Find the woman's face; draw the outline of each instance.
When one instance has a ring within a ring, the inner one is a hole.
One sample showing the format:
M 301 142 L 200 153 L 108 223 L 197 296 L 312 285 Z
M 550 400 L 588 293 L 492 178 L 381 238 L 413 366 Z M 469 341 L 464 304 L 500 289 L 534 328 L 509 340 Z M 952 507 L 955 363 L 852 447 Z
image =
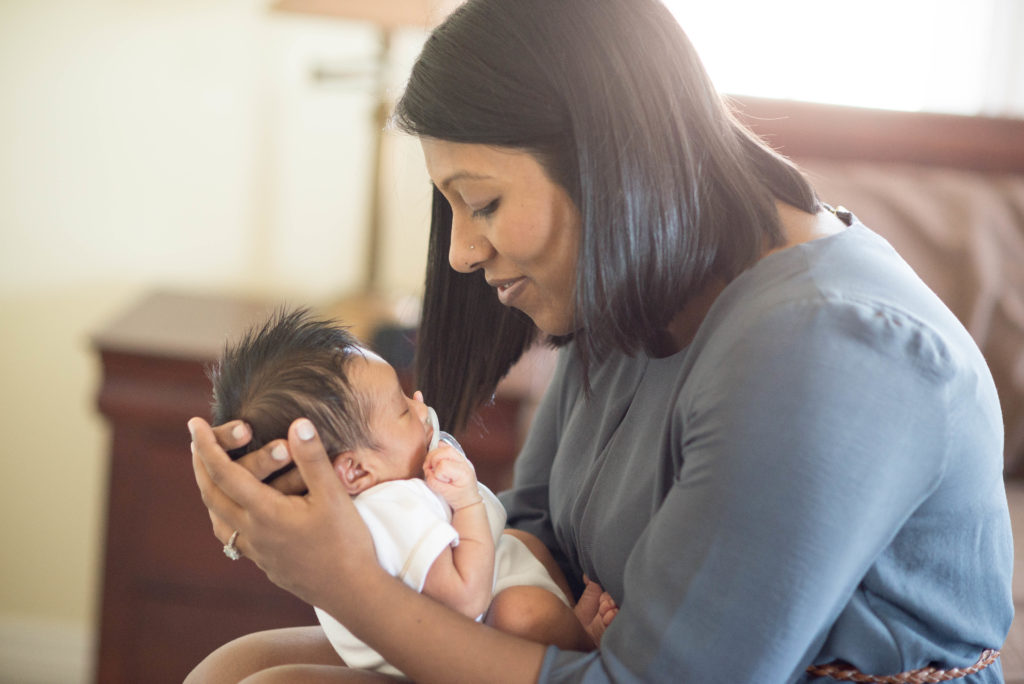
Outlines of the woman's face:
M 423 138 L 422 143 L 428 172 L 432 180 L 451 205 L 453 217 L 449 260 L 453 269 L 465 273 L 481 270 L 501 303 L 519 309 L 529 316 L 540 330 L 550 335 L 562 335 L 574 332 L 574 288 L 581 229 L 579 212 L 563 188 L 552 181 L 534 156 L 520 150 Z

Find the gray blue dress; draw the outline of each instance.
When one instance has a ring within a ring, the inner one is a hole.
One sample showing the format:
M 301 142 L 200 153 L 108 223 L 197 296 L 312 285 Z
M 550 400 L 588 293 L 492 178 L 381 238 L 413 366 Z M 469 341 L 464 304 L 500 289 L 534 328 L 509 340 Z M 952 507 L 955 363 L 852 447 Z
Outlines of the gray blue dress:
M 1000 648 L 1012 619 L 1012 541 L 1002 474 L 1002 421 L 994 383 L 978 348 L 962 325 L 884 240 L 856 221 L 844 232 L 769 255 L 729 284 L 712 307 L 691 344 L 665 358 L 613 356 L 590 370 L 591 394 L 585 395 L 572 345 L 562 350 L 555 375 L 516 465 L 516 486 L 502 496 L 512 526 L 538 534 L 574 581 L 585 572 L 611 594 L 621 608 L 597 652 L 586 654 L 549 648 L 540 681 L 736 683 L 806 682 L 806 667 L 843 659 L 868 674 L 890 674 L 926 666 L 967 667 L 987 648 Z M 999 663 L 960 682 L 1002 682 Z

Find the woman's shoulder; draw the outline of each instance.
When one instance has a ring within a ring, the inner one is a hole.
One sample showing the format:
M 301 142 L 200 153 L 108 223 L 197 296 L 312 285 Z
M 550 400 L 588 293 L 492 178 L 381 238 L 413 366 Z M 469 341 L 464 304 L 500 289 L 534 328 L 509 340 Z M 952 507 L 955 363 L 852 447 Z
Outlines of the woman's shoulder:
M 761 344 L 800 349 L 804 352 L 828 353 L 832 347 L 828 340 L 844 338 L 856 341 L 865 354 L 893 354 L 913 360 L 918 367 L 948 368 L 962 363 L 971 366 L 983 363 L 974 341 L 958 319 L 885 240 L 857 222 L 844 232 L 770 255 L 729 284 L 710 312 L 701 331 L 705 348 L 723 350 L 723 343 L 731 339 L 738 345 Z
M 768 255 L 730 283 L 714 303 L 690 345 L 672 357 L 654 359 L 642 354 L 631 356 L 615 353 L 590 367 L 589 378 L 592 392 L 631 396 L 634 388 L 652 374 L 665 376 L 658 384 L 685 402 L 686 387 L 693 390 L 721 384 L 732 376 L 739 382 L 754 372 L 774 375 L 781 382 L 813 381 L 815 373 L 883 362 L 896 373 L 922 376 L 930 382 L 947 382 L 954 379 L 987 385 L 992 381 L 979 349 L 962 324 L 887 241 L 857 221 L 842 232 Z M 579 361 L 571 344 L 561 350 L 554 385 L 565 408 L 584 397 Z

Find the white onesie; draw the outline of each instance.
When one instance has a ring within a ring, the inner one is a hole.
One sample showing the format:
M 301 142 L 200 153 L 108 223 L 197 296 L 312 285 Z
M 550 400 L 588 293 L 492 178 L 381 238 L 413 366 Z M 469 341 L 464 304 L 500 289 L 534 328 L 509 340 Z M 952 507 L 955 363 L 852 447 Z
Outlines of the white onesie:
M 387 481 L 370 488 L 356 496 L 353 501 L 372 535 L 378 559 L 384 569 L 416 591 L 421 591 L 432 564 L 446 547 L 458 545 L 458 535 L 451 523 L 452 511 L 443 498 L 434 492 L 420 479 Z M 478 484 L 495 544 L 495 574 L 492 596 L 511 586 L 538 586 L 552 592 L 568 605 L 568 601 L 543 566 L 521 541 L 503 533 L 506 521 L 506 512 L 494 494 L 484 485 Z M 325 633 L 348 667 L 372 670 L 393 675 L 403 675 L 400 671 L 386 662 L 379 654 L 355 637 L 340 623 L 321 609 L 314 608 Z

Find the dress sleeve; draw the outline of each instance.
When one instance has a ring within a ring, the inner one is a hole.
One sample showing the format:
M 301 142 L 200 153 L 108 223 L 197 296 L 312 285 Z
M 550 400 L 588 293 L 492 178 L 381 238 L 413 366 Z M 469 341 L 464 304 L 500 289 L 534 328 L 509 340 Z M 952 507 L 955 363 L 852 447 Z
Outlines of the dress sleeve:
M 555 537 L 550 510 L 549 483 L 552 464 L 559 445 L 561 420 L 564 414 L 566 397 L 571 396 L 569 384 L 571 355 L 566 348 L 560 352 L 552 379 L 535 413 L 527 437 L 515 463 L 513 487 L 498 496 L 506 510 L 508 527 L 531 533 L 540 539 L 548 548 L 569 579 L 570 584 L 579 584 L 568 570 L 568 562 Z M 581 587 L 572 585 L 572 589 L 577 595 Z
M 952 362 L 939 335 L 911 318 L 882 308 L 846 302 L 826 306 L 793 302 L 762 315 L 723 349 L 703 351 L 714 361 L 698 367 L 688 381 L 697 385 L 675 407 L 672 448 L 679 465 L 674 483 L 626 561 L 623 602 L 597 653 L 583 654 L 549 649 L 541 681 L 793 682 L 799 679 L 870 566 L 915 510 L 938 485 L 947 458 Z

